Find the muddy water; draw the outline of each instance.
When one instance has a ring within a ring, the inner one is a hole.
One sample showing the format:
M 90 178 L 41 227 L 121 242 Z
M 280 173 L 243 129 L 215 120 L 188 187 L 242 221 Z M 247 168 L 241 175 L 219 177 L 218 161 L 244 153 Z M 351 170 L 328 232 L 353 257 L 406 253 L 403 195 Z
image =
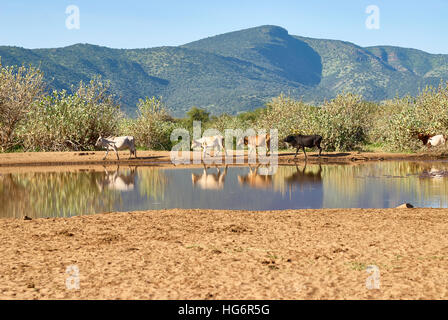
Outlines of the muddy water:
M 448 162 L 399 162 L 375 162 L 356 165 L 336 165 L 280 166 L 275 174 L 270 176 L 260 174 L 259 170 L 246 167 L 210 168 L 205 171 L 201 168 L 184 168 L 180 169 L 149 167 L 127 168 L 110 168 L 99 171 L 82 169 L 73 171 L 10 173 L 0 174 L 0 217 L 59 217 L 115 211 L 127 211 L 172 208 L 199 208 L 222 209 L 269 210 L 312 208 L 390 208 L 406 202 L 422 207 L 448 207 Z

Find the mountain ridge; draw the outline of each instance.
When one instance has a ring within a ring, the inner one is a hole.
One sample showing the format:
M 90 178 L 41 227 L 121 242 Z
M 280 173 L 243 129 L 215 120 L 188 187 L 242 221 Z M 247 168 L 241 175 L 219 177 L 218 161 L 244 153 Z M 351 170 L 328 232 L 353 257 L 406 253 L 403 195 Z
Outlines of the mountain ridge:
M 60 48 L 25 49 L 20 47 L 0 46 L 0 57 L 3 65 L 32 65 L 40 67 L 44 73 L 49 89 L 67 89 L 81 81 L 86 82 L 98 74 L 111 82 L 113 91 L 120 97 L 125 111 L 131 114 L 135 112 L 137 100 L 148 96 L 162 97 L 174 116 L 182 116 L 193 106 L 207 109 L 213 114 L 228 113 L 233 114 L 261 107 L 271 98 L 283 93 L 316 105 L 344 91 L 363 95 L 365 99 L 378 101 L 408 94 L 415 95 L 427 85 L 435 85 L 448 80 L 448 55 L 427 53 L 421 50 L 383 45 L 362 47 L 348 41 L 312 38 L 290 35 L 286 29 L 276 26 L 266 25 L 208 37 L 179 46 L 130 49 L 117 49 L 89 44 L 76 44 Z

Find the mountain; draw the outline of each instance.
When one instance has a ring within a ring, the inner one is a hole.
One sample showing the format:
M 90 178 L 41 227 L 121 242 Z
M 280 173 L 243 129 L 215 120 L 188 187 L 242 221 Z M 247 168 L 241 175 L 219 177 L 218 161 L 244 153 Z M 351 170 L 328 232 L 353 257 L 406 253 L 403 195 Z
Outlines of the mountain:
M 193 106 L 203 107 L 215 114 L 226 112 L 232 114 L 260 107 L 272 97 L 284 93 L 311 103 L 317 104 L 344 91 L 349 91 L 363 95 L 366 99 L 378 101 L 408 94 L 415 95 L 427 85 L 438 85 L 441 80 L 448 80 L 448 55 L 436 55 L 413 49 L 385 46 L 361 47 L 349 42 L 301 37 L 288 34 L 288 30 L 275 26 L 261 26 L 211 37 L 176 47 L 162 47 L 143 49 L 113 49 L 94 45 L 82 44 L 53 49 L 28 49 L 0 45 L 0 57 L 3 65 L 38 65 L 44 73 L 49 89 L 70 89 L 72 84 L 89 81 L 93 76 L 98 74 L 111 81 L 114 92 L 120 97 L 124 110 L 131 115 L 135 111 L 137 100 L 148 96 L 162 97 L 174 116 L 182 116 Z

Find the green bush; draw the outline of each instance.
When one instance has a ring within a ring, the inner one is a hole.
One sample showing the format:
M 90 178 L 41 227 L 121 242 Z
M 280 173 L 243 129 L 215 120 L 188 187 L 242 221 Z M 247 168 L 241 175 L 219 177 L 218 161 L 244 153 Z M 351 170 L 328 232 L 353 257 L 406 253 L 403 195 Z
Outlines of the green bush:
M 170 136 L 172 131 L 176 126 L 174 120 L 169 115 L 166 108 L 161 100 L 154 97 L 143 100 L 140 100 L 136 119 L 128 119 L 122 122 L 120 132 L 124 135 L 133 135 L 136 141 L 137 146 L 147 149 L 160 150 L 171 150 L 171 145 Z
M 27 116 L 26 121 L 20 130 L 20 137 L 26 150 L 54 151 L 77 150 L 92 150 L 97 139 L 100 135 L 105 136 L 115 135 L 118 131 L 118 126 L 121 115 L 119 108 L 113 97 L 109 92 L 109 83 L 103 83 L 100 78 L 96 78 L 86 85 L 81 82 L 75 94 L 69 94 L 65 91 L 53 91 L 52 95 L 45 97 L 32 107 Z
M 43 80 L 43 75 L 38 69 L 31 67 L 2 67 L 0 61 L 0 152 L 11 151 L 20 148 L 20 140 L 17 134 L 17 130 L 23 122 L 35 102 L 42 97 L 44 85 Z
M 347 94 L 341 94 L 329 102 L 327 102 L 320 108 L 316 118 L 317 122 L 314 127 L 316 134 L 320 134 L 323 138 L 323 149 L 330 151 L 348 151 L 353 150 L 367 142 L 368 131 L 371 124 L 370 119 L 372 112 L 373 106 L 363 100 L 361 96 L 349 93 Z
M 417 151 L 423 147 L 422 143 L 417 139 L 418 133 L 429 134 L 448 134 L 448 86 L 439 85 L 438 88 L 428 87 L 415 98 L 409 97 L 401 99 L 397 98 L 391 101 L 386 102 L 383 106 L 383 117 L 378 117 L 377 121 L 373 124 L 375 135 L 371 139 L 376 138 L 383 141 L 388 150 L 399 151 Z
M 260 113 L 255 122 L 256 127 L 259 129 L 265 129 L 268 133 L 270 129 L 278 129 L 279 141 L 291 134 L 316 134 L 316 126 L 318 114 L 318 108 L 306 104 L 301 101 L 297 101 L 291 98 L 281 95 L 268 102 L 265 113 Z
M 311 106 L 282 95 L 271 100 L 267 105 L 266 112 L 257 119 L 257 127 L 265 129 L 278 129 L 279 141 L 290 134 L 317 134 L 323 137 L 323 148 L 329 151 L 352 150 L 367 141 L 367 133 L 369 126 L 369 115 L 375 107 L 375 106 L 362 100 L 361 96 L 350 94 L 343 94 L 319 107 Z

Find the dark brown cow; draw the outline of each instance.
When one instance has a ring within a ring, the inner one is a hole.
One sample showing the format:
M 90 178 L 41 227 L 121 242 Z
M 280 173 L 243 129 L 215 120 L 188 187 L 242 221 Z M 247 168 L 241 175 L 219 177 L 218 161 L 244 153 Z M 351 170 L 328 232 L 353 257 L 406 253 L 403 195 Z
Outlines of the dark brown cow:
M 425 147 L 428 143 L 429 139 L 430 139 L 435 135 L 429 134 L 419 133 L 418 132 L 417 137 L 421 142 L 422 140 L 423 145 L 425 145 Z

